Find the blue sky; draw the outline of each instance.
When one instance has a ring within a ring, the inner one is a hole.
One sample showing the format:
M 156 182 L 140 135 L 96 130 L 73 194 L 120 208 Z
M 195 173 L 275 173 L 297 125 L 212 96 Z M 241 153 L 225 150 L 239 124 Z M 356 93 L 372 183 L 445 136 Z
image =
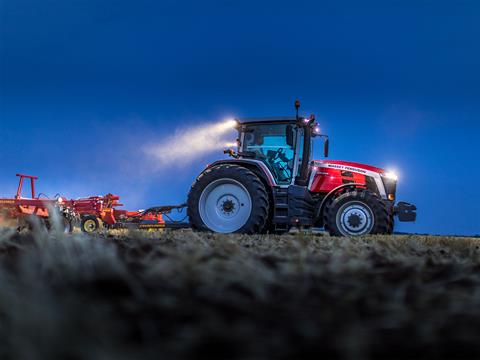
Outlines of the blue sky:
M 480 197 L 473 186 L 480 175 L 477 146 L 480 109 L 480 4 L 476 1 L 220 1 L 64 1 L 0 0 L 0 136 L 2 140 L 0 183 L 2 196 L 12 195 L 16 185 L 15 172 L 25 172 L 40 175 L 39 189 L 52 195 L 59 192 L 72 197 L 109 192 L 119 193 L 130 208 L 183 201 L 194 178 L 208 162 L 221 156 L 221 150 L 190 163 L 156 170 L 142 149 L 144 145 L 161 141 L 180 128 L 236 116 L 293 115 L 293 100 L 300 98 L 305 113 L 315 112 L 323 130 L 331 136 L 331 158 L 356 161 L 397 170 L 400 177 L 397 197 L 418 204 L 419 214 L 417 223 L 397 226 L 399 231 L 451 234 L 480 234 Z

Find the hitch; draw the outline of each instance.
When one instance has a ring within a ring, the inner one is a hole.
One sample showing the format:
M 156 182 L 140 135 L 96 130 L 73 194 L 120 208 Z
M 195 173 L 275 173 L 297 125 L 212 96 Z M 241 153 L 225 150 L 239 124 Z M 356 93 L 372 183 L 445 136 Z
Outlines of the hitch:
M 229 155 L 231 157 L 236 159 L 240 157 L 239 156 L 233 149 L 226 149 L 222 152 L 225 154 Z
M 398 220 L 401 222 L 414 222 L 416 219 L 416 212 L 417 208 L 415 205 L 405 202 L 398 202 L 396 206 L 394 208 L 394 215 L 398 216 Z

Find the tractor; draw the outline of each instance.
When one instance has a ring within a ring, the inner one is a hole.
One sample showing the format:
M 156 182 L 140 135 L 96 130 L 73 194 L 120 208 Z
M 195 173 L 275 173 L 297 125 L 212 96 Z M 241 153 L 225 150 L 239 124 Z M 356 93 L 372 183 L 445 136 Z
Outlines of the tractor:
M 359 236 L 369 234 L 389 234 L 393 232 L 395 219 L 402 221 L 416 221 L 416 206 L 405 202 L 396 202 L 397 178 L 395 174 L 373 166 L 353 162 L 329 160 L 312 160 L 314 138 L 323 139 L 324 158 L 328 157 L 329 144 L 328 136 L 321 134 L 314 115 L 307 117 L 299 116 L 300 103 L 295 101 L 296 116 L 288 117 L 235 119 L 238 134 L 236 151 L 232 149 L 224 150 L 231 158 L 217 161 L 207 166 L 195 180 L 188 195 L 188 214 L 191 226 L 196 230 L 226 233 L 283 233 L 295 228 L 304 229 L 322 227 L 332 236 Z

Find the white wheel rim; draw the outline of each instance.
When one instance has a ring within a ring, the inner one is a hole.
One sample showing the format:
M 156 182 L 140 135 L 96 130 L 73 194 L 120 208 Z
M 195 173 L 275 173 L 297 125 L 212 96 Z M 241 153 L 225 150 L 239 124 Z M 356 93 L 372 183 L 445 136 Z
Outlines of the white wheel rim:
M 214 181 L 205 187 L 200 197 L 199 204 L 199 214 L 204 224 L 211 230 L 215 232 L 226 233 L 237 231 L 246 224 L 250 216 L 252 209 L 252 203 L 250 195 L 246 188 L 239 182 L 233 179 L 225 178 Z
M 341 206 L 336 216 L 336 223 L 339 230 L 344 236 L 352 235 L 356 236 L 365 235 L 371 232 L 374 222 L 374 216 L 370 207 L 362 202 L 354 201 L 350 201 Z

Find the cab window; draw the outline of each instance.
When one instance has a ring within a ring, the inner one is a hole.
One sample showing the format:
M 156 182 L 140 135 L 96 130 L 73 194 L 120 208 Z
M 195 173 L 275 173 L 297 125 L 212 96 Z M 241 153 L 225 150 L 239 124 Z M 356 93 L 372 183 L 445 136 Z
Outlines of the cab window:
M 252 153 L 256 159 L 263 161 L 269 168 L 279 184 L 290 184 L 292 180 L 294 163 L 294 147 L 286 143 L 286 136 L 287 124 L 268 124 L 264 125 L 247 125 L 244 130 L 243 151 Z

